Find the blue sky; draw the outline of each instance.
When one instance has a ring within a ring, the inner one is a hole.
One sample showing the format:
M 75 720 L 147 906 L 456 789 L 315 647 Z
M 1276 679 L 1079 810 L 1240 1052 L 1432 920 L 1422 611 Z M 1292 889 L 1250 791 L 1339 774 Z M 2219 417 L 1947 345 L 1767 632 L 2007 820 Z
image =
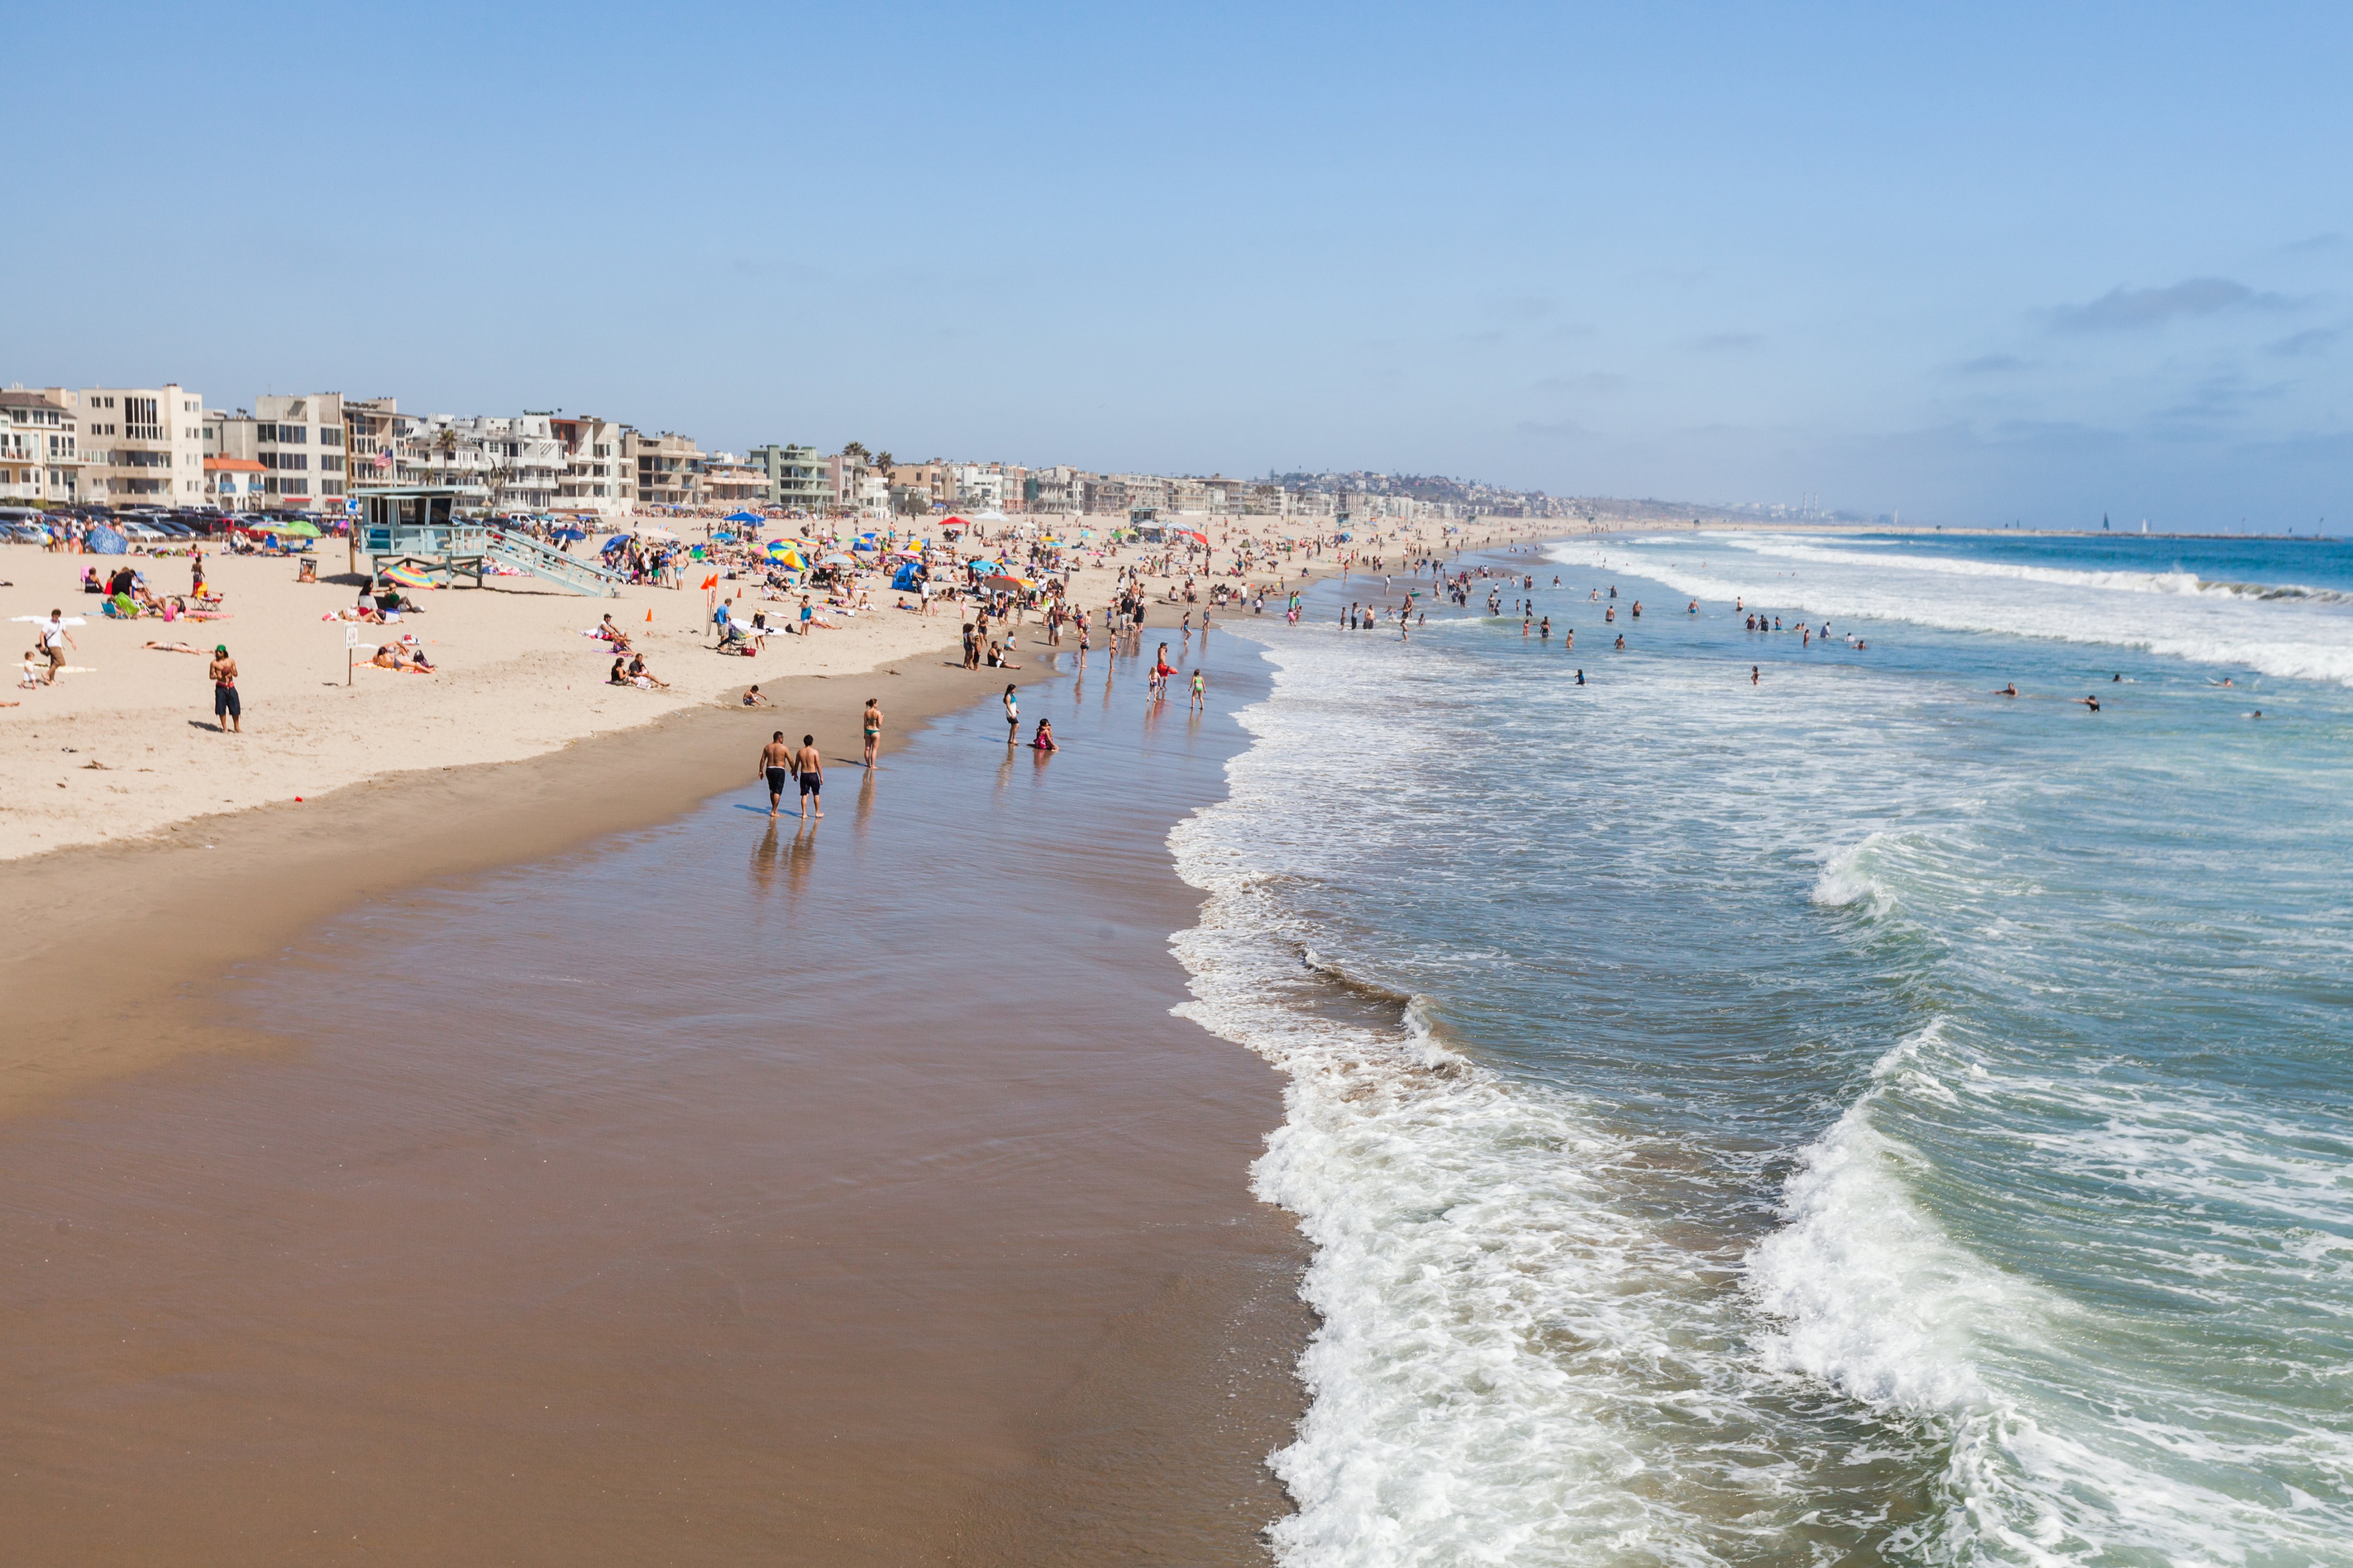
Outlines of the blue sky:
M 1355 467 L 1459 474 L 1570 493 L 1796 501 L 1964 523 L 2353 525 L 2351 10 L 2309 7 L 1281 5 L 407 6 L 404 7 L 42 5 L 16 19 L 15 123 L 57 134 L 50 237 L 7 247 L 6 382 L 182 382 L 227 405 L 270 389 L 394 393 L 415 411 L 590 410 L 733 447 L 776 438 L 981 458 L 1198 472 Z

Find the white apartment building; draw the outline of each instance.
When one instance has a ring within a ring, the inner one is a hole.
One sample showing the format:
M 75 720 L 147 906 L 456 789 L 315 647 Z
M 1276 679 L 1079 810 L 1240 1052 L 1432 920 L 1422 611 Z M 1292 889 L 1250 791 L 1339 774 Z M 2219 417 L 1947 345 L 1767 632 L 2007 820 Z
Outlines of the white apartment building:
M 86 460 L 78 445 L 78 420 L 73 394 L 58 389 L 38 393 L 15 386 L 0 394 L 0 500 L 45 506 L 73 505 L 81 496 L 81 470 Z
M 626 429 L 620 424 L 596 416 L 558 415 L 551 420 L 551 429 L 562 448 L 565 468 L 557 488 L 556 510 L 607 516 L 626 516 L 634 506 L 634 471 L 624 457 Z
M 949 466 L 955 504 L 961 509 L 982 511 L 1000 511 L 1004 510 L 1005 495 L 1002 471 L 993 465 L 953 464 Z
M 73 394 L 63 388 L 44 388 L 44 395 L 66 407 L 77 406 L 67 399 L 78 397 L 80 421 L 79 447 L 85 458 L 79 500 L 118 507 L 140 505 L 164 507 L 199 504 L 204 490 L 202 399 L 174 383 L 153 388 L 98 387 Z
M 572 460 L 554 427 L 557 416 L 547 414 L 465 417 L 436 413 L 417 418 L 405 438 L 400 466 L 406 468 L 408 453 L 413 452 L 420 483 L 482 487 L 492 511 L 542 511 L 555 508 Z

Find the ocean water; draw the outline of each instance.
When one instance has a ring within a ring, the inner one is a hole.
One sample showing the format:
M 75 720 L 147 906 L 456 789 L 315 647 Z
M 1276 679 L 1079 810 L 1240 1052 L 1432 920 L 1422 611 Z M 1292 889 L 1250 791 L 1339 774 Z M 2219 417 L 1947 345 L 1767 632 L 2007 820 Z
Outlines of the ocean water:
M 1193 974 L 1190 1015 L 1287 1070 L 1288 1116 L 1254 1173 L 1260 1194 L 1297 1211 L 1318 1251 L 1304 1289 L 1324 1321 L 1303 1363 L 1311 1413 L 1272 1464 L 1299 1507 L 1273 1537 L 1285 1563 L 2353 1563 L 2353 547 L 2324 543 L 1787 534 L 1583 540 L 1514 557 L 1555 638 L 1523 637 L 1520 616 L 1440 604 L 1414 636 L 1341 629 L 1331 608 L 1272 639 L 1272 691 L 1242 715 L 1254 744 L 1229 763 L 1229 795 L 1172 835 L 1180 871 L 1209 898 L 1175 947 Z M 1759 607 L 1787 630 L 1744 630 Z

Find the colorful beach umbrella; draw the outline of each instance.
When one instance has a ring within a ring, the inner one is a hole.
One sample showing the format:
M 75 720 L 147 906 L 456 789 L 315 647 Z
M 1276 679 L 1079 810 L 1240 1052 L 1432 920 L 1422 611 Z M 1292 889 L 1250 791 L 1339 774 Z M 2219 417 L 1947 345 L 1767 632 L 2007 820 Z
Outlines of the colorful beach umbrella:
M 420 570 L 410 566 L 396 566 L 383 571 L 380 574 L 383 579 L 402 587 L 422 589 L 434 586 L 432 579 Z

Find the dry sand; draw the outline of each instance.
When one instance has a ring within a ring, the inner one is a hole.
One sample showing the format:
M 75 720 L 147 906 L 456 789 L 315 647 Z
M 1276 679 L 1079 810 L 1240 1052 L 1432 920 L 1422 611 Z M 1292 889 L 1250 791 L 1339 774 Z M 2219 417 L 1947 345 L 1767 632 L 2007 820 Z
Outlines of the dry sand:
M 439 672 L 427 677 L 362 667 L 347 678 L 343 622 L 322 619 L 352 605 L 360 578 L 347 574 L 344 546 L 328 541 L 321 552 L 322 583 L 299 584 L 293 560 L 206 554 L 207 581 L 225 595 L 231 618 L 212 622 L 106 621 L 78 586 L 82 569 L 120 560 L 0 546 L 0 621 L 22 639 L 8 648 L 10 668 L 34 640 L 30 621 L 55 608 L 81 616 L 69 673 L 53 687 L 0 694 L 21 706 L 0 709 L 0 861 L 78 845 L 140 839 L 195 818 L 317 796 L 396 773 L 507 762 L 550 752 L 581 739 L 643 726 L 679 710 L 732 700 L 749 683 L 768 685 L 791 675 L 860 673 L 956 644 L 961 616 L 944 605 L 932 617 L 890 608 L 902 595 L 874 588 L 875 610 L 810 637 L 773 637 L 759 658 L 724 658 L 711 650 L 704 593 L 635 587 L 599 600 L 516 577 L 487 589 L 426 590 L 414 595 L 424 612 L 388 630 L 360 626 L 364 646 L 414 631 Z M 239 667 L 245 732 L 230 737 L 215 731 L 206 658 L 144 648 L 147 640 L 228 645 Z M 580 635 L 607 612 L 625 628 L 670 689 L 651 691 L 605 684 L 611 659 L 600 640 Z M 132 556 L 158 594 L 187 590 L 188 561 Z M 1114 571 L 1092 567 L 1075 574 L 1073 598 L 1092 609 L 1109 601 Z M 748 584 L 723 583 L 745 616 L 757 607 L 782 620 L 788 604 L 760 602 Z M 1481 534 L 1535 533 L 1534 525 L 1498 522 Z M 1034 618 L 1021 630 L 1023 660 L 1033 658 Z

